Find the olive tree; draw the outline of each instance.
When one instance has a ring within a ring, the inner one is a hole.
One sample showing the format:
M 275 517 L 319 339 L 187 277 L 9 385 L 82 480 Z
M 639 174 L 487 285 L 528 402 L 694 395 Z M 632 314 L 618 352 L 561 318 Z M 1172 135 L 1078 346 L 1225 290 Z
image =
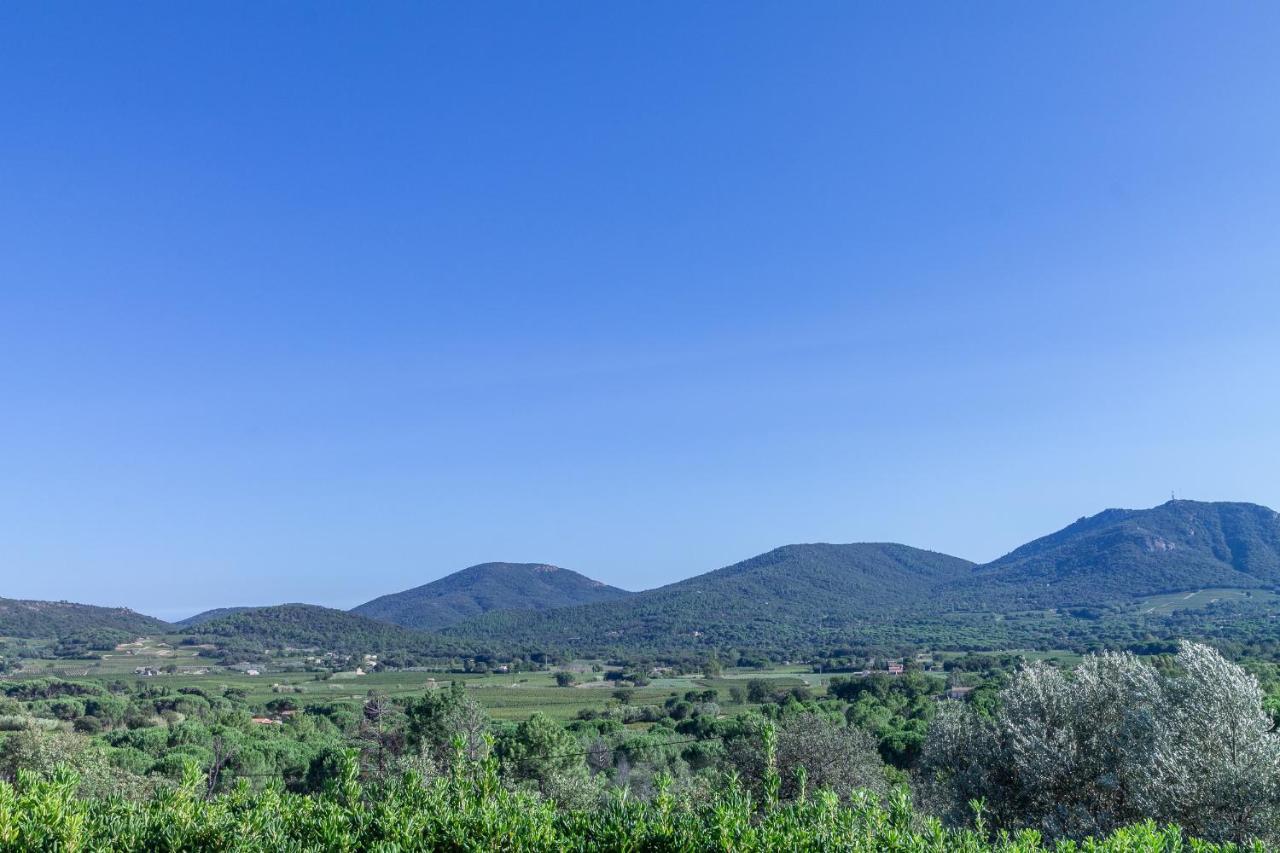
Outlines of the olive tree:
M 779 797 L 784 800 L 796 799 L 805 791 L 828 789 L 846 799 L 856 790 L 869 790 L 881 795 L 888 791 L 884 767 L 873 736 L 840 720 L 811 713 L 800 713 L 783 718 L 776 726 L 776 769 L 780 782 Z M 762 730 L 769 723 L 758 717 L 727 745 L 726 758 L 731 769 L 737 772 L 746 786 L 758 795 L 763 792 L 768 763 Z
M 73 772 L 77 776 L 76 792 L 82 796 L 99 797 L 115 794 L 132 797 L 146 797 L 165 784 L 164 780 L 136 776 L 112 764 L 108 753 L 100 742 L 68 732 L 32 728 L 4 737 L 0 742 L 0 782 L 12 782 L 17 779 L 20 771 L 24 771 L 36 778 L 51 779 L 60 768 Z
M 959 703 L 946 703 L 932 725 L 921 762 L 928 792 L 936 808 L 955 820 L 963 820 L 973 799 L 983 801 L 989 819 L 1002 828 L 1035 827 L 1051 837 L 1080 838 L 1148 818 L 1179 823 L 1196 835 L 1219 840 L 1278 839 L 1280 739 L 1272 730 L 1256 680 L 1205 645 L 1182 644 L 1173 673 L 1164 675 L 1144 660 L 1123 652 L 1089 656 L 1070 674 L 1041 663 L 1024 667 L 1000 693 L 997 712 L 988 718 Z

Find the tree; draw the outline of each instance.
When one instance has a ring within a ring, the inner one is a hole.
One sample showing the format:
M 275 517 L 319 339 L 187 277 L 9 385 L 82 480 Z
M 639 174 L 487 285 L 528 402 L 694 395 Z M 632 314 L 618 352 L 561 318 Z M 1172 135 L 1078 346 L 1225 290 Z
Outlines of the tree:
M 580 772 L 586 774 L 582 750 L 576 739 L 559 724 L 541 712 L 536 712 L 499 741 L 497 750 L 507 776 L 516 780 L 533 780 L 544 789 L 552 777 Z
M 946 703 L 934 721 L 924 750 L 923 767 L 941 807 L 954 819 L 962 819 L 970 800 L 983 799 L 996 828 L 1035 827 L 1051 837 L 1081 838 L 1144 819 L 1181 824 L 1194 834 L 1214 840 L 1280 842 L 1280 739 L 1272 730 L 1256 680 L 1206 646 L 1186 643 L 1179 649 L 1176 672 L 1167 674 L 1129 653 L 1088 655 L 1072 675 L 1038 662 L 1020 670 L 1000 693 L 996 713 L 988 718 L 959 703 Z
M 1280 839 L 1280 739 L 1263 704 L 1263 694 L 1255 677 L 1222 658 L 1216 651 L 1204 645 L 1184 644 L 1176 659 L 1183 673 L 1164 680 L 1165 710 L 1157 720 L 1153 783 L 1142 790 L 1146 797 L 1141 807 L 1153 814 L 1168 815 L 1192 833 L 1207 838 L 1239 842 L 1258 837 L 1274 843 Z
M 406 734 L 409 745 L 417 750 L 429 752 L 437 762 L 448 762 L 454 737 L 459 735 L 463 738 L 465 755 L 473 761 L 483 757 L 487 751 L 484 735 L 489 727 L 488 717 L 481 706 L 470 696 L 462 682 L 454 681 L 448 687 L 429 690 L 422 696 L 411 699 L 404 710 L 407 719 Z
M 155 780 L 141 778 L 113 766 L 99 743 L 83 736 L 61 731 L 48 731 L 32 728 L 7 735 L 0 743 L 0 780 L 13 782 L 21 769 L 44 779 L 53 777 L 60 768 L 72 771 L 78 776 L 77 794 L 88 797 L 104 797 L 116 794 L 142 796 L 154 792 Z
M 575 684 L 576 678 L 572 672 L 562 670 L 556 672 L 554 678 L 558 687 L 570 687 Z
M 869 790 L 880 795 L 887 792 L 885 772 L 873 738 L 865 732 L 818 714 L 802 713 L 786 718 L 775 726 L 776 740 L 775 761 L 781 784 L 780 795 L 783 800 L 796 799 L 801 792 L 827 788 L 846 799 L 856 790 Z M 727 749 L 729 761 L 748 785 L 759 793 L 763 791 L 768 768 L 768 757 L 764 748 L 763 727 L 769 724 L 757 717 L 739 736 L 731 740 Z
M 945 680 L 916 673 L 909 673 L 899 676 L 884 674 L 853 678 L 833 677 L 828 688 L 830 694 L 851 703 L 846 712 L 847 721 L 873 734 L 879 741 L 882 757 L 894 766 L 904 769 L 912 765 L 918 756 L 930 721 L 937 710 L 936 696 L 944 689 Z
M 362 711 L 363 716 L 358 735 L 364 746 L 362 750 L 366 765 L 380 775 L 385 775 L 390 759 L 400 754 L 400 733 L 390 724 L 395 708 L 386 695 L 376 691 L 370 691 L 364 703 Z
M 226 766 L 233 760 L 237 752 L 237 747 L 228 744 L 222 737 L 213 737 L 211 746 L 213 754 L 213 758 L 207 770 L 205 799 L 210 799 L 218 789 L 221 775 Z

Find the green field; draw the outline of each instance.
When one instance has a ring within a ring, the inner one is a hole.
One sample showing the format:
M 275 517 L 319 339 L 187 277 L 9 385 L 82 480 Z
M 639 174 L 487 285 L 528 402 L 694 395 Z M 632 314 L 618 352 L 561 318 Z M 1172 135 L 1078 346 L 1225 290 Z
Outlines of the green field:
M 199 647 L 172 644 L 159 637 L 146 637 L 137 642 L 123 644 L 113 651 L 103 652 L 95 659 L 80 660 L 56 659 L 24 659 L 24 674 L 46 674 L 66 678 L 79 677 L 123 678 L 134 676 L 136 668 L 163 669 L 173 665 L 179 673 L 189 674 L 203 670 L 212 671 L 213 667 L 208 660 L 199 658 Z
M 618 703 L 613 694 L 619 685 L 605 680 L 602 661 L 576 661 L 568 667 L 580 682 L 570 687 L 556 686 L 555 671 L 475 674 L 440 671 L 406 671 L 317 673 L 302 670 L 298 659 L 284 657 L 263 665 L 257 676 L 219 665 L 198 656 L 198 648 L 173 644 L 160 636 L 125 644 L 95 660 L 26 659 L 21 678 L 47 676 L 90 681 L 117 679 L 172 688 L 194 687 L 217 694 L 231 687 L 245 692 L 250 703 L 257 706 L 287 696 L 300 704 L 363 700 L 372 690 L 394 698 L 412 697 L 459 680 L 494 719 L 516 721 L 540 712 L 559 720 L 571 720 L 583 709 L 601 710 Z M 731 688 L 744 688 L 751 679 L 763 679 L 776 688 L 806 687 L 821 693 L 836 673 L 814 673 L 808 664 L 790 663 L 762 669 L 726 669 L 715 679 L 697 673 L 656 677 L 643 687 L 629 688 L 631 705 L 661 705 L 667 698 L 693 690 L 717 689 L 721 706 L 732 714 Z M 1047 660 L 1063 666 L 1074 666 L 1080 656 L 1064 650 L 1041 651 L 1017 649 L 997 654 L 1017 654 L 1029 660 Z M 939 652 L 931 658 L 936 665 L 959 655 L 955 653 Z M 140 668 L 159 673 L 145 676 L 135 673 Z
M 1181 609 L 1196 609 L 1220 602 L 1241 602 L 1248 601 L 1266 603 L 1275 603 L 1278 597 L 1276 593 L 1266 590 L 1230 588 L 1208 588 L 1192 591 L 1184 591 L 1149 597 L 1142 601 L 1140 607 L 1144 614 L 1166 614 Z
M 104 653 L 99 660 L 27 659 L 21 678 L 46 676 L 89 681 L 113 679 L 151 683 L 173 689 L 193 687 L 218 694 L 229 687 L 245 691 L 251 704 L 259 704 L 285 696 L 294 697 L 299 704 L 364 699 L 372 690 L 393 697 L 410 697 L 455 681 L 463 682 L 477 701 L 497 720 L 522 720 L 539 711 L 559 720 L 573 719 L 581 709 L 603 709 L 617 702 L 612 693 L 620 686 L 604 679 L 603 672 L 589 672 L 591 662 L 579 662 L 572 667 L 580 682 L 572 687 L 556 686 L 554 671 L 480 674 L 418 671 L 317 674 L 313 672 L 262 670 L 258 676 L 211 664 L 192 647 L 173 646 L 154 637 Z M 661 704 L 669 697 L 691 690 L 717 689 L 723 703 L 728 704 L 730 688 L 753 678 L 765 679 L 779 687 L 824 687 L 830 676 L 814 674 L 802 664 L 763 670 L 726 670 L 719 678 L 706 678 L 696 674 L 654 678 L 644 687 L 630 688 L 632 705 Z M 145 677 L 134 673 L 138 667 L 162 672 Z

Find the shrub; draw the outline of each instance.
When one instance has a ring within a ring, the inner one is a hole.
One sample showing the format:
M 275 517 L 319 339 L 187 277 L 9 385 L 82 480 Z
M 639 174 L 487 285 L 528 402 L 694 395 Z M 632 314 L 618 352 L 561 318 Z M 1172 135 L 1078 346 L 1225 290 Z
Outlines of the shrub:
M 916 814 L 905 791 L 899 790 L 885 802 L 869 794 L 857 794 L 843 807 L 832 793 L 820 792 L 788 804 L 766 805 L 732 783 L 716 788 L 692 782 L 676 786 L 669 777 L 657 777 L 652 801 L 619 800 L 604 808 L 559 808 L 535 793 L 503 787 L 492 758 L 475 769 L 427 781 L 411 773 L 395 782 L 366 790 L 360 785 L 355 757 L 348 752 L 338 763 L 326 794 L 315 797 L 286 793 L 277 787 L 256 791 L 246 785 L 206 801 L 203 776 L 190 766 L 179 788 L 141 801 L 81 799 L 73 795 L 80 781 L 64 767 L 42 778 L 26 773 L 14 787 L 0 782 L 0 850 L 116 849 L 157 851 L 202 850 L 542 850 L 624 849 L 660 851 L 742 850 L 839 850 L 857 853 L 928 850 L 973 853 L 1048 853 L 1033 831 L 989 842 L 978 831 L 945 829 L 937 820 Z M 1088 843 L 1091 853 L 1173 853 L 1187 848 L 1181 831 L 1147 822 Z M 1229 847 L 1197 843 L 1197 853 L 1228 853 Z M 589 793 L 590 781 L 578 779 L 576 787 Z
M 983 800 L 996 827 L 1035 827 L 1050 837 L 1076 838 L 1110 832 L 1123 825 L 1148 818 L 1180 824 L 1198 836 L 1221 841 L 1280 843 L 1280 738 L 1274 733 L 1256 680 L 1207 646 L 1187 643 L 1178 651 L 1176 672 L 1164 673 L 1129 653 L 1089 655 L 1071 675 L 1039 663 L 1020 670 L 1000 693 L 1000 706 L 992 717 L 984 717 L 968 707 L 948 702 L 935 719 L 925 748 L 924 767 L 941 808 L 954 820 L 964 818 L 971 800 Z
M 73 727 L 78 732 L 91 735 L 100 732 L 103 728 L 103 723 L 99 718 L 92 716 L 84 716 L 75 720 Z

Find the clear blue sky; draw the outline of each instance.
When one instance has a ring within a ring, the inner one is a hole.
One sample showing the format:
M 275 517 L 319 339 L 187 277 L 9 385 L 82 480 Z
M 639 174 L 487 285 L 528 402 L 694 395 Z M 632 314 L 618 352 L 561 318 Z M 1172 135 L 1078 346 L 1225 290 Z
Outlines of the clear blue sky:
M 632 589 L 658 585 L 794 541 L 896 540 L 983 561 L 1105 506 L 1149 506 L 1178 496 L 1280 503 L 1280 5 L 1269 3 L 736 3 L 5 4 L 0 12 L 0 595 L 122 604 L 170 618 L 211 606 L 300 600 L 346 606 L 486 560 L 550 561 Z

